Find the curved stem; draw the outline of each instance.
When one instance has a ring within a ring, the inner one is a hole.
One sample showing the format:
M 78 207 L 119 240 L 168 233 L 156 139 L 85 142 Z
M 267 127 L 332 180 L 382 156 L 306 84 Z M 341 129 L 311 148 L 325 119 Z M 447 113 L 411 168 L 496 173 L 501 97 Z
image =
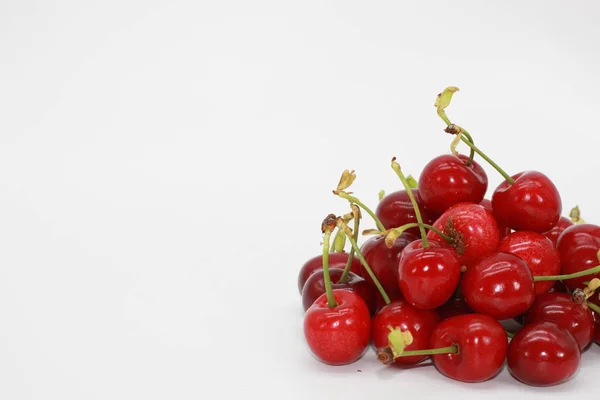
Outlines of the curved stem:
M 600 265 L 583 271 L 565 275 L 543 276 L 535 276 L 533 281 L 550 281 L 565 280 L 572 279 L 588 275 L 594 274 L 600 272 Z
M 509 175 L 492 160 L 484 153 L 472 143 L 465 137 L 465 129 L 460 128 L 463 134 L 461 140 L 466 144 L 474 151 L 479 155 L 495 169 L 500 173 L 509 184 L 514 184 L 514 179 Z
M 340 283 L 344 283 L 347 282 L 352 263 L 354 259 L 354 254 L 355 250 L 354 247 L 351 247 L 345 268 L 339 280 Z M 360 217 L 359 219 L 357 214 L 354 219 L 354 223 L 353 238 L 356 243 L 358 239 L 359 226 L 360 222 Z M 337 228 L 340 229 L 342 228 Z
M 372 210 L 358 199 L 357 198 L 342 191 L 335 194 L 339 195 L 338 196 L 348 200 L 352 203 L 354 203 L 360 207 L 369 214 L 376 224 L 378 228 L 382 231 L 386 230 L 382 223 Z
M 586 304 L 588 307 L 599 315 L 600 315 L 600 307 L 599 307 L 595 304 L 591 302 L 587 301 Z
M 330 242 L 331 230 L 326 230 L 324 234 L 323 245 L 323 253 L 322 258 L 324 281 L 328 303 L 327 304 L 329 308 L 333 308 L 337 306 L 337 303 L 333 295 L 333 292 L 331 284 L 331 280 L 329 270 L 329 246 Z
M 436 233 L 446 241 L 449 243 L 454 243 L 455 240 L 437 228 L 431 225 L 423 223 L 422 224 L 416 223 L 408 223 L 406 224 L 396 228 L 394 228 L 394 230 L 398 230 L 402 232 L 406 231 L 408 229 L 415 227 L 422 227 L 426 229 L 430 230 Z
M 425 229 L 423 226 L 423 220 L 417 203 L 411 188 L 406 178 L 402 172 L 399 164 L 395 160 L 395 156 L 392 160 L 392 167 L 400 179 L 408 195 L 414 209 L 416 218 L 419 225 L 419 229 L 421 234 L 422 246 L 424 248 L 428 248 L 429 244 L 426 235 Z
M 470 148 L 470 151 L 469 158 L 466 163 L 467 166 L 471 166 L 474 158 L 475 152 L 473 148 Z M 467 139 L 468 139 L 470 143 L 474 145 L 474 142 L 471 135 L 465 130 L 463 128 L 462 133 Z
M 448 354 L 459 354 L 459 349 L 457 345 L 456 345 L 446 347 L 434 349 L 422 350 L 403 351 L 398 357 L 413 356 L 425 355 Z

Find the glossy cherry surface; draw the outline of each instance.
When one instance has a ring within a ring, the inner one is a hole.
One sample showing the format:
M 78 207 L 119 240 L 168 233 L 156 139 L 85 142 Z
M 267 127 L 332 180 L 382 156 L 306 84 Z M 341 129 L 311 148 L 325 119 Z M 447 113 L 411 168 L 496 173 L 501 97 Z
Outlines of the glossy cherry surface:
M 462 155 L 445 154 L 434 158 L 424 167 L 419 177 L 418 190 L 422 202 L 426 210 L 439 215 L 454 204 L 465 202 L 479 203 L 483 198 L 488 188 L 488 178 L 483 168 L 474 160 L 470 166 L 465 165 L 469 157 Z
M 430 348 L 441 348 L 454 345 L 458 346 L 458 354 L 447 354 L 433 355 L 432 359 L 437 369 L 447 377 L 464 382 L 481 382 L 493 378 L 501 371 L 507 353 L 508 341 L 504 328 L 499 322 L 489 316 L 478 314 L 465 314 L 446 319 L 439 323 L 431 335 Z
M 456 240 L 455 244 L 449 244 L 433 231 L 428 232 L 427 237 L 440 242 L 444 246 L 454 248 L 459 256 L 459 261 L 461 265 L 468 267 L 476 261 L 490 254 L 496 250 L 500 240 L 498 227 L 495 219 L 492 213 L 479 204 L 469 203 L 460 203 L 451 207 L 439 217 L 434 224 L 434 226 Z
M 306 261 L 300 269 L 298 277 L 298 288 L 301 295 L 303 288 L 310 275 L 318 270 L 322 270 L 323 266 L 322 259 L 323 255 L 318 255 Z M 345 252 L 341 253 L 333 252 L 329 254 L 329 268 L 337 268 L 344 269 L 346 265 L 349 255 L 350 254 Z M 354 257 L 351 267 L 351 272 L 361 276 L 361 264 L 357 257 Z
M 569 219 L 561 216 L 559 220 L 556 225 L 549 230 L 543 233 L 543 235 L 549 238 L 556 247 L 558 238 L 562 233 L 565 229 L 575 224 Z
M 553 322 L 561 328 L 566 329 L 571 333 L 577 342 L 580 349 L 582 350 L 590 344 L 594 335 L 594 318 L 591 310 L 582 304 L 578 304 L 573 301 L 571 296 L 565 293 L 547 293 L 536 297 L 535 301 L 525 317 L 525 323 L 528 324 L 539 322 Z
M 432 247 L 428 248 L 415 249 L 403 252 L 398 264 L 398 285 L 404 298 L 415 307 L 426 310 L 434 309 L 444 304 L 456 291 L 460 278 L 460 266 L 457 255 L 454 250 L 442 247 Z
M 416 308 L 403 300 L 395 300 L 381 309 L 374 317 L 371 326 L 371 338 L 374 349 L 381 349 L 388 346 L 388 341 L 389 327 L 398 328 L 402 331 L 410 331 L 414 340 L 410 345 L 406 346 L 405 350 L 420 350 L 428 347 L 431 334 L 433 330 L 439 321 L 439 315 L 434 310 L 421 310 Z M 428 357 L 426 356 L 408 356 L 396 358 L 394 363 L 404 365 L 416 364 Z
M 557 246 L 561 259 L 561 274 L 570 274 L 588 269 L 600 264 L 597 257 L 597 253 L 600 248 L 600 226 L 592 224 L 576 224 L 564 230 L 558 239 Z M 562 281 L 571 289 L 586 286 L 582 283 L 595 278 L 600 278 L 600 273 Z
M 500 235 L 501 239 L 511 233 L 511 229 L 501 223 L 497 220 L 496 220 Z M 483 199 L 479 204 L 483 206 L 484 208 L 493 213 L 492 205 L 490 200 L 488 199 Z
M 407 193 L 404 189 L 388 194 L 384 196 L 377 206 L 375 213 L 386 229 L 396 228 L 409 223 L 416 223 L 417 221 L 413 206 Z M 434 214 L 428 211 L 424 208 L 417 189 L 411 189 L 419 208 L 423 223 L 432 225 L 439 214 Z M 419 236 L 419 227 L 407 229 L 406 231 L 416 236 Z
M 513 230 L 526 230 L 540 233 L 548 231 L 558 222 L 562 209 L 562 203 L 560 195 L 555 185 L 547 176 L 537 171 L 525 171 L 512 176 L 514 183 L 510 184 L 505 180 L 496 188 L 492 196 L 492 205 L 496 219 Z
M 512 339 L 508 350 L 507 363 L 510 374 L 519 381 L 532 386 L 549 386 L 566 382 L 574 376 L 580 368 L 581 354 L 576 340 L 568 331 L 551 322 L 540 322 L 524 326 Z
M 533 276 L 540 276 L 559 275 L 561 270 L 560 256 L 558 251 L 551 241 L 545 236 L 539 233 L 528 231 L 518 231 L 510 234 L 500 241 L 498 248 L 499 252 L 514 254 L 526 262 Z M 539 281 L 535 283 L 535 294 L 537 295 L 548 292 L 553 286 L 556 281 Z
M 469 306 L 476 312 L 488 315 L 498 320 L 502 320 L 517 317 L 527 311 L 534 301 L 534 284 L 533 277 L 526 263 L 520 258 L 511 254 L 497 252 L 481 260 L 466 271 L 463 275 L 461 285 L 461 292 Z
M 370 340 L 371 319 L 367 305 L 357 293 L 346 289 L 337 289 L 332 291 L 338 306 L 329 309 L 327 305 L 327 298 L 325 294 L 318 298 L 306 312 L 304 318 L 304 335 L 309 348 L 314 356 L 323 363 L 334 365 L 342 365 L 351 363 L 360 359 L 368 347 Z

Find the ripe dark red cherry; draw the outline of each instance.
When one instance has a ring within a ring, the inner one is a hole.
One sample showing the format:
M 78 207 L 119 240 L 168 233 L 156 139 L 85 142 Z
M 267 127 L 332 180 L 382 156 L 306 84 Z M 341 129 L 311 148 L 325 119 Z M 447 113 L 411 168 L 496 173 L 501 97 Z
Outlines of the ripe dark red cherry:
M 449 318 L 439 323 L 431 335 L 430 348 L 441 348 L 454 345 L 458 346 L 458 354 L 443 354 L 433 355 L 432 359 L 437 369 L 447 377 L 464 382 L 481 382 L 493 378 L 501 371 L 507 352 L 508 340 L 503 327 L 499 322 L 488 316 L 479 314 L 466 314 Z
M 386 229 L 396 228 L 409 223 L 416 223 L 417 221 L 413 206 L 407 193 L 404 189 L 386 195 L 378 204 L 375 213 Z M 417 189 L 412 189 L 412 192 L 419 207 L 423 223 L 431 225 L 439 215 L 431 213 L 424 209 Z M 419 227 L 406 229 L 406 231 L 416 236 L 419 236 Z
M 371 320 L 368 308 L 364 301 L 357 293 L 346 289 L 337 289 L 332 291 L 337 305 L 331 309 L 327 305 L 327 298 L 326 294 L 319 297 L 307 311 L 304 318 L 304 333 L 306 341 L 313 355 L 323 363 L 334 365 L 342 365 L 351 363 L 360 359 L 367 349 L 370 339 Z
M 498 320 L 514 318 L 526 312 L 534 301 L 534 281 L 530 270 L 522 259 L 512 254 L 496 252 L 470 267 L 463 275 L 461 285 L 461 292 L 470 308 L 479 313 L 488 315 Z
M 425 166 L 420 175 L 417 189 L 425 209 L 438 215 L 455 204 L 463 202 L 479 203 L 483 198 L 487 190 L 488 179 L 484 169 L 474 160 L 471 165 L 467 166 L 468 157 L 464 155 L 457 156 L 450 154 L 444 154 L 433 159 Z
M 323 266 L 322 259 L 323 255 L 318 255 L 306 261 L 299 271 L 298 280 L 298 287 L 300 294 L 302 294 L 302 290 L 309 277 L 317 270 L 322 271 Z M 337 268 L 344 269 L 350 253 L 337 253 L 329 253 L 329 268 Z M 361 263 L 355 256 L 351 265 L 350 271 L 360 276 L 362 272 L 361 269 Z
M 399 328 L 403 331 L 410 331 L 414 340 L 410 345 L 406 346 L 405 350 L 418 350 L 428 347 L 431 334 L 440 318 L 436 312 L 432 310 L 419 310 L 403 300 L 395 300 L 381 309 L 373 318 L 371 326 L 371 335 L 372 343 L 375 349 L 381 349 L 388 346 L 388 341 L 389 327 L 395 328 Z M 405 365 L 416 364 L 428 357 L 422 355 L 416 356 L 399 357 L 395 359 L 395 363 Z
M 504 238 L 506 236 L 511 233 L 511 229 L 507 227 L 501 223 L 497 220 L 496 220 L 498 227 L 500 235 L 500 239 Z M 486 199 L 483 199 L 479 204 L 492 213 L 493 213 L 492 205 L 490 200 Z
M 525 261 L 533 276 L 544 276 L 559 275 L 561 270 L 560 256 L 557 249 L 547 237 L 539 233 L 527 231 L 518 231 L 510 234 L 500 241 L 498 248 L 499 252 L 514 254 Z M 535 294 L 537 295 L 548 292 L 554 285 L 555 281 L 539 281 L 535 283 Z
M 559 220 L 556 225 L 549 230 L 543 233 L 543 235 L 549 238 L 556 247 L 558 238 L 562 233 L 565 229 L 575 224 L 569 219 L 561 216 Z
M 495 251 L 499 243 L 499 230 L 495 219 L 491 212 L 487 210 L 481 205 L 472 203 L 460 203 L 451 207 L 438 218 L 433 226 L 437 228 L 455 240 L 455 244 L 450 244 L 443 240 L 438 234 L 433 231 L 428 231 L 427 238 L 440 242 L 442 246 L 454 248 L 458 255 L 460 264 L 469 268 L 471 264 Z
M 340 283 L 339 280 L 343 274 L 343 270 L 338 268 L 330 268 L 329 271 L 333 289 L 347 289 L 355 291 L 364 300 L 372 314 L 374 314 L 376 305 L 376 296 L 374 287 L 361 277 L 351 272 L 348 275 L 348 281 L 345 283 Z M 303 289 L 302 298 L 303 307 L 305 311 L 313 304 L 316 299 L 326 292 L 323 273 L 322 269 L 312 274 L 306 282 Z
M 510 184 L 505 180 L 496 188 L 492 196 L 492 205 L 496 219 L 513 230 L 526 230 L 540 233 L 545 232 L 555 226 L 559 219 L 562 211 L 562 203 L 560 195 L 556 187 L 548 177 L 537 171 L 525 171 L 512 176 L 514 183 Z
M 451 297 L 448 301 L 441 306 L 436 309 L 441 319 L 446 319 L 454 316 L 473 313 L 473 312 L 468 306 L 462 296 L 455 296 L 457 295 Z
M 519 381 L 532 386 L 548 386 L 563 383 L 572 378 L 579 370 L 581 355 L 577 342 L 570 332 L 551 322 L 539 322 L 523 326 L 511 341 L 508 351 L 507 363 L 510 374 Z
M 403 252 L 398 264 L 398 285 L 404 298 L 415 307 L 425 310 L 431 310 L 444 304 L 455 292 L 460 279 L 460 265 L 455 251 L 449 248 L 437 247 L 416 249 Z
M 575 224 L 564 230 L 558 239 L 557 244 L 561 259 L 561 274 L 569 274 L 585 270 L 593 267 L 599 264 L 597 253 L 600 248 L 600 226 L 592 224 Z M 589 281 L 594 278 L 600 278 L 600 273 L 594 274 L 572 279 L 564 280 L 565 285 L 571 289 L 586 287 L 583 282 Z
M 563 293 L 546 293 L 537 297 L 525 318 L 525 323 L 528 324 L 539 322 L 550 322 L 554 323 L 561 328 L 568 330 L 573 336 L 577 342 L 581 351 L 588 346 L 593 339 L 594 331 L 594 320 L 592 312 L 588 307 L 574 302 L 569 294 Z

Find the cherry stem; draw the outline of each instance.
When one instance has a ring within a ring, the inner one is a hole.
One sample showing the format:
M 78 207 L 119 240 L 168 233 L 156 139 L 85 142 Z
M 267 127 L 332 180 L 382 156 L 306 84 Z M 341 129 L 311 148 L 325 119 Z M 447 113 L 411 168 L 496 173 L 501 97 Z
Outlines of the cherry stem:
M 466 144 L 474 151 L 479 155 L 495 169 L 500 173 L 509 184 L 514 184 L 514 179 L 509 175 L 492 160 L 483 152 L 472 143 L 469 139 L 471 137 L 469 133 L 461 127 L 458 127 L 462 133 L 461 140 Z M 449 125 L 448 129 L 451 133 L 454 132 L 457 127 L 456 125 Z
M 424 226 L 423 225 L 423 220 L 417 203 L 411 188 L 405 176 L 401 170 L 400 165 L 396 162 L 396 158 L 394 157 L 391 162 L 392 168 L 396 173 L 400 179 L 407 193 L 412 204 L 419 227 L 422 243 L 422 248 L 428 248 L 429 246 Z
M 514 338 L 515 334 L 515 333 L 510 332 L 506 330 L 505 331 L 506 335 L 510 338 Z
M 383 231 L 385 228 L 383 224 L 371 209 L 355 197 L 345 192 L 341 191 L 336 194 L 340 197 L 346 199 L 352 203 L 354 203 L 360 207 L 369 214 L 376 224 L 378 228 Z
M 329 308 L 333 308 L 337 306 L 337 303 L 334 297 L 331 283 L 331 279 L 329 269 L 329 249 L 330 237 L 332 233 L 331 229 L 326 229 L 324 233 L 323 246 L 323 253 L 322 258 L 324 281 L 327 298 L 327 304 Z
M 600 307 L 599 307 L 595 304 L 591 302 L 587 301 L 586 300 L 586 305 L 592 310 L 598 314 L 600 315 Z
M 588 275 L 594 274 L 600 272 L 600 265 L 583 271 L 565 275 L 543 276 L 535 276 L 533 281 L 552 281 L 565 280 L 572 279 Z
M 454 243 L 455 240 L 437 228 L 431 225 L 423 223 L 419 224 L 420 223 L 408 223 L 406 224 L 394 229 L 402 233 L 408 229 L 415 227 L 422 227 L 426 229 L 430 230 L 436 233 L 446 241 L 449 243 Z
M 466 163 L 466 166 L 471 166 L 474 158 L 475 152 L 476 151 L 472 148 L 470 148 L 470 151 L 469 158 Z M 470 143 L 474 145 L 474 142 L 470 134 L 463 129 L 462 132 L 463 135 L 467 138 Z
M 414 350 L 404 351 L 397 357 L 413 356 L 426 355 L 449 354 L 458 354 L 459 350 L 458 345 L 453 345 L 447 347 L 425 350 Z
M 347 282 L 352 263 L 354 259 L 354 251 L 355 253 L 354 247 L 351 247 L 345 268 L 338 282 L 343 283 Z M 357 242 L 360 222 L 360 212 L 355 204 L 352 204 L 353 211 L 354 217 L 354 223 L 353 238 L 355 242 Z M 343 230 L 340 226 L 338 229 Z
M 378 290 L 384 300 L 386 304 L 390 304 L 391 301 L 381 284 L 362 254 L 357 244 L 356 240 L 354 240 L 352 233 L 349 227 L 340 219 L 337 220 L 337 225 L 345 231 L 354 251 Z

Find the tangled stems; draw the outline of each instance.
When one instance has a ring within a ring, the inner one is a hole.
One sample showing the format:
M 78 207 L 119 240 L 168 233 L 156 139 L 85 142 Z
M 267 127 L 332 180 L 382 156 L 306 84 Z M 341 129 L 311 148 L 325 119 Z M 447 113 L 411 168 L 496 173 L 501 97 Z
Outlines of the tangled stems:
M 359 207 L 355 204 L 351 204 L 354 223 L 353 236 L 354 242 L 357 242 L 361 215 Z M 354 257 L 355 250 L 354 247 L 351 247 L 345 268 L 339 281 L 342 283 L 347 282 L 349 274 Z M 340 232 L 344 232 L 343 228 L 338 228 Z

